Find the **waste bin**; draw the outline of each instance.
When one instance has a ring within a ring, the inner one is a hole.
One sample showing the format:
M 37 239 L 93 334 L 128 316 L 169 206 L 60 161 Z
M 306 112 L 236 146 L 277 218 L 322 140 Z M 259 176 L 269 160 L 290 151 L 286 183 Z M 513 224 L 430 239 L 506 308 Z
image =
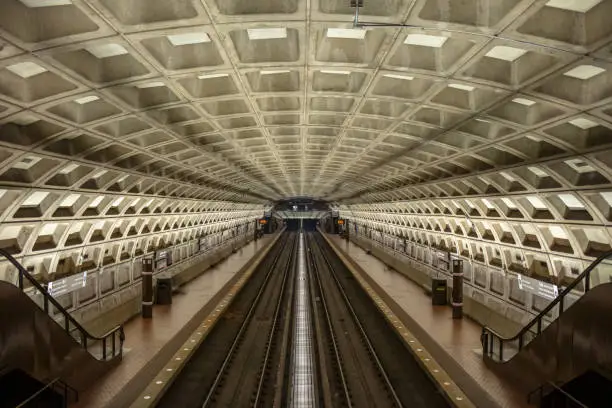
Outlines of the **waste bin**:
M 432 278 L 432 305 L 447 305 L 447 283 L 446 279 Z
M 172 282 L 170 277 L 161 277 L 157 279 L 156 296 L 156 303 L 160 305 L 165 305 L 172 304 Z

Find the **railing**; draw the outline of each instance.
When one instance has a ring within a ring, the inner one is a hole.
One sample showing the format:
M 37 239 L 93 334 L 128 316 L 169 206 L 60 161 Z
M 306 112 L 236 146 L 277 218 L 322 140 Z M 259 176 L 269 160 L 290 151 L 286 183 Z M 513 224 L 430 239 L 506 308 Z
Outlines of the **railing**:
M 19 404 L 16 408 L 24 408 L 30 406 L 44 406 L 44 401 L 40 399 L 44 398 L 44 391 L 49 390 L 55 392 L 62 398 L 62 407 L 67 408 L 71 403 L 78 402 L 78 392 L 73 388 L 58 378 L 55 378 L 24 401 Z
M 42 309 L 49 315 L 51 304 L 63 317 L 63 328 L 68 334 L 73 336 L 82 347 L 96 358 L 103 361 L 112 360 L 113 358 L 122 356 L 123 342 L 125 338 L 122 324 L 117 326 L 100 337 L 92 335 L 76 321 L 48 291 L 9 253 L 5 249 L 0 249 L 0 255 L 6 258 L 18 271 L 18 286 L 23 292 L 24 288 L 24 277 L 37 290 L 43 294 L 43 304 Z M 99 356 L 95 354 L 99 350 L 96 346 L 101 346 L 101 352 Z M 77 336 L 72 335 L 76 331 Z
M 566 300 L 571 292 L 577 289 L 583 284 L 584 293 L 588 292 L 591 288 L 600 284 L 610 282 L 610 271 L 612 267 L 611 263 L 604 263 L 604 261 L 612 261 L 612 250 L 600 256 L 592 263 L 545 308 L 515 335 L 511 337 L 504 337 L 493 329 L 489 327 L 484 327 L 481 338 L 484 355 L 502 362 L 510 359 L 545 329 L 546 322 L 545 317 L 551 315 L 555 315 L 559 318 L 566 309 Z
M 541 406 L 542 400 L 549 395 L 552 400 L 550 406 L 561 408 L 587 408 L 589 407 L 579 401 L 570 394 L 552 382 L 547 382 L 533 391 L 528 396 L 528 403 L 538 406 Z M 555 393 L 555 395 L 551 394 Z

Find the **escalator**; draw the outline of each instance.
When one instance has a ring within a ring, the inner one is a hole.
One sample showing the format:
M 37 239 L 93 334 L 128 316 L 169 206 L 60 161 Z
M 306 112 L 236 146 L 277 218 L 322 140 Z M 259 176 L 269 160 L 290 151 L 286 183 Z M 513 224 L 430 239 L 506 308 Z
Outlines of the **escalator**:
M 9 254 L 0 249 L 0 253 L 19 270 L 18 286 L 0 280 L 0 374 L 0 388 L 4 389 L 2 396 L 5 401 L 9 396 L 6 390 L 22 391 L 15 386 L 6 386 L 21 381 L 23 389 L 31 389 L 40 383 L 40 392 L 51 396 L 58 393 L 47 390 L 58 386 L 75 395 L 87 388 L 97 379 L 120 361 L 122 357 L 123 329 L 120 325 L 101 337 L 94 336 L 89 333 Z M 33 286 L 42 296 L 42 303 L 39 307 L 22 289 Z M 34 406 L 55 406 L 49 401 L 49 405 L 39 404 Z
M 612 318 L 612 284 L 610 280 L 612 269 L 612 252 L 602 256 L 595 261 L 537 316 L 513 337 L 504 337 L 487 326 L 483 330 L 483 354 L 486 365 L 509 380 L 527 395 L 552 384 L 552 389 L 549 394 L 566 394 L 565 398 L 573 398 L 573 394 L 584 394 L 587 382 L 580 380 L 585 374 L 594 370 L 612 371 Z M 596 387 L 587 392 L 604 400 L 608 395 L 597 395 L 597 393 L 610 393 L 609 388 L 603 389 Z M 542 395 L 540 407 L 561 405 L 549 405 L 552 397 Z M 575 299 L 577 293 L 583 293 L 570 306 L 566 307 L 572 297 Z M 584 405 L 593 408 L 597 406 Z

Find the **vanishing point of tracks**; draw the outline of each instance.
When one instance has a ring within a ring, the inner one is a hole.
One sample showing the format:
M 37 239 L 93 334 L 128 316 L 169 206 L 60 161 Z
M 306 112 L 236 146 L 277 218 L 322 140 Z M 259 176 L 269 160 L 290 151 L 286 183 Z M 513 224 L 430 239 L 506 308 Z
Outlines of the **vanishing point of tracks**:
M 159 407 L 279 407 L 293 406 L 314 407 L 393 407 L 435 408 L 448 407 L 447 402 L 422 370 L 412 354 L 347 268 L 318 233 L 304 233 L 305 251 L 299 251 L 301 234 L 285 233 L 239 293 L 159 403 Z M 303 338 L 295 338 L 296 316 L 304 315 L 303 304 L 309 305 L 308 334 L 312 347 L 304 357 Z M 305 366 L 310 368 L 312 379 L 306 386 L 315 389 L 303 390 L 304 383 L 293 383 L 299 375 L 303 382 Z M 295 398 L 308 392 L 309 397 L 297 403 Z M 311 365 L 295 361 L 298 354 L 301 360 L 310 359 Z M 296 297 L 306 297 L 296 306 Z

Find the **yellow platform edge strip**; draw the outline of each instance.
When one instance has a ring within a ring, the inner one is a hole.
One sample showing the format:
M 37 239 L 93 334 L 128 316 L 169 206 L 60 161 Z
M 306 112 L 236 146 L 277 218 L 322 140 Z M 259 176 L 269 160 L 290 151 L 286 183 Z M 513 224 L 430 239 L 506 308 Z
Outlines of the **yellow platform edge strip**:
M 202 322 L 193 333 L 189 336 L 187 340 L 175 353 L 162 369 L 130 406 L 132 408 L 146 408 L 155 406 L 174 381 L 178 376 L 189 360 L 205 339 L 225 310 L 232 302 L 237 293 L 241 290 L 262 260 L 263 260 L 280 237 L 283 231 L 281 230 L 267 245 L 260 253 L 256 255 L 254 260 L 242 274 L 242 276 L 232 285 L 224 296 L 217 304 L 213 310 Z
M 334 242 L 328 238 L 326 233 L 321 232 L 321 234 L 341 260 L 374 302 L 387 320 L 398 333 L 404 342 L 411 350 L 417 361 L 442 392 L 448 402 L 453 406 L 459 408 L 474 408 L 476 407 L 456 384 L 448 374 L 437 362 L 414 335 L 410 332 L 396 315 L 391 310 L 374 289 L 362 278 L 361 274 L 346 258 L 342 251 L 339 250 Z

